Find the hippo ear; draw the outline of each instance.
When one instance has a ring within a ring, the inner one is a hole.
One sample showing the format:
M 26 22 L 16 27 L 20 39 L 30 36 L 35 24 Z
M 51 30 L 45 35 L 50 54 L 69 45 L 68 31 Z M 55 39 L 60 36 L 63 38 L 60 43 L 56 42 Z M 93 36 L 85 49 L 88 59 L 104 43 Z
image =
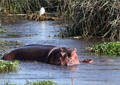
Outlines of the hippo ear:
M 75 47 L 71 53 L 71 55 L 75 55 L 73 54 L 77 52 L 77 49 Z
M 60 52 L 63 52 L 63 50 L 64 49 L 60 48 Z
M 73 52 L 77 52 L 77 49 L 75 48 L 74 47 Z

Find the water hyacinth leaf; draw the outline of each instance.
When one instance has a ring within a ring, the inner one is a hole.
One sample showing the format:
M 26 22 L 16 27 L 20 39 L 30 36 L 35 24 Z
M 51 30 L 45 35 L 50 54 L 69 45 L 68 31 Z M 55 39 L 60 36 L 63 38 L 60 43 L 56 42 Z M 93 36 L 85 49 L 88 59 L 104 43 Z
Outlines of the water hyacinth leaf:
M 17 61 L 12 62 L 1 60 L 0 61 L 0 73 L 15 72 L 17 71 L 17 69 L 19 62 Z
M 113 55 L 120 56 L 120 42 L 106 42 L 102 44 L 94 45 L 93 47 L 89 47 L 88 49 L 96 53 L 97 54 L 109 55 Z
M 54 82 L 49 80 L 47 81 L 40 81 L 36 80 L 38 81 L 31 81 L 33 82 L 27 81 L 28 82 L 24 85 L 58 85 L 58 84 Z

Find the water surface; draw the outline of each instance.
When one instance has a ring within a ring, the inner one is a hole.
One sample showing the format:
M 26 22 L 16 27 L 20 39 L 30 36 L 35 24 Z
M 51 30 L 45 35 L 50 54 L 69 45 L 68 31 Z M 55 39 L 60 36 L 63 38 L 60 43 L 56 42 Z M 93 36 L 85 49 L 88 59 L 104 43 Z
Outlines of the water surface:
M 109 57 L 114 60 L 113 61 L 108 63 L 102 62 L 99 61 L 103 59 L 110 58 L 107 56 L 99 56 L 91 55 L 85 52 L 84 51 L 85 48 L 90 45 L 93 45 L 100 42 L 98 42 L 85 40 L 69 39 L 68 38 L 62 39 L 58 37 L 57 37 L 59 29 L 62 29 L 63 27 L 58 25 L 54 25 L 52 21 L 43 21 L 39 22 L 29 21 L 22 21 L 22 23 L 12 25 L 4 26 L 7 28 L 11 30 L 13 30 L 9 33 L 1 34 L 0 36 L 2 40 L 6 40 L 19 41 L 25 43 L 25 45 L 30 44 L 40 44 L 60 46 L 64 47 L 73 48 L 77 48 L 77 52 L 80 60 L 87 58 L 91 58 L 95 61 L 94 62 L 93 64 L 81 64 L 76 66 L 68 67 L 58 66 L 46 64 L 38 62 L 20 62 L 20 66 L 19 66 L 21 69 L 17 71 L 19 72 L 13 73 L 0 74 L 0 85 L 6 82 L 14 83 L 18 85 L 22 85 L 25 84 L 26 80 L 34 81 L 37 80 L 51 80 L 56 82 L 60 85 L 72 85 L 72 80 L 74 84 L 75 85 L 119 85 L 120 77 L 120 58 L 114 57 Z

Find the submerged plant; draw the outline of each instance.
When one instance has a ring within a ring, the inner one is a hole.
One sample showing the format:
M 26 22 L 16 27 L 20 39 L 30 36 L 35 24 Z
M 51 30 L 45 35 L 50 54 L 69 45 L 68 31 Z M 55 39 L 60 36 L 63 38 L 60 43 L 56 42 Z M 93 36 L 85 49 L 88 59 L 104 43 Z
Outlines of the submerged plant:
M 18 63 L 19 65 L 18 61 L 11 62 L 2 60 L 0 60 L 0 73 L 13 72 L 17 71 Z
M 97 54 L 111 55 L 116 55 L 120 56 L 120 42 L 104 42 L 106 43 L 96 45 L 92 47 L 87 48 L 91 51 L 96 53 Z

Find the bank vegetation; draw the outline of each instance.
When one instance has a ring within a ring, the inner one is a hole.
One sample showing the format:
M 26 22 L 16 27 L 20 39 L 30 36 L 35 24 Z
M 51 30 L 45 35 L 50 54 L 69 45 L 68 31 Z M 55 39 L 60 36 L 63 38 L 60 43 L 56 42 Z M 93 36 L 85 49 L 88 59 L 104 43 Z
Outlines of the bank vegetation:
M 99 55 L 107 55 L 114 56 L 112 55 L 119 56 L 120 56 L 120 42 L 105 42 L 102 44 L 95 45 L 91 47 L 88 47 L 88 48 L 90 51 Z
M 102 38 L 107 38 L 111 40 L 120 40 L 120 1 L 114 0 L 73 0 L 68 7 L 68 11 L 67 9 L 64 15 L 68 17 L 65 17 L 73 24 L 68 25 L 67 29 L 63 30 L 62 35 L 63 37 L 70 36 L 81 36 L 83 38 L 91 38 L 95 37 Z
M 6 12 L 13 13 L 34 13 L 37 11 L 39 11 L 41 7 L 44 7 L 46 10 L 46 12 L 55 13 L 59 14 L 58 15 L 57 17 L 63 17 L 62 22 L 67 25 L 66 29 L 62 29 L 60 35 L 63 37 L 68 37 L 72 36 L 72 37 L 76 36 L 80 36 L 81 38 L 85 38 L 89 39 L 94 37 L 101 38 L 107 38 L 110 40 L 120 40 L 120 1 L 118 0 L 1 0 L 1 5 Z

